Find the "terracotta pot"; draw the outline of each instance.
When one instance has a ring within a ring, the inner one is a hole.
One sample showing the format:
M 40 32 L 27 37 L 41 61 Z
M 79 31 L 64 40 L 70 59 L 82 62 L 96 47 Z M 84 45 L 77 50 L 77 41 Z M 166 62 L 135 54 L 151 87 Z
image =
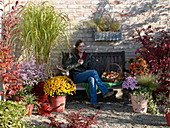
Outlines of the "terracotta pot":
M 63 113 L 65 111 L 65 104 L 66 104 L 66 96 L 57 96 L 57 97 L 51 97 L 51 104 L 52 104 L 52 107 L 54 110 L 53 110 L 54 112 Z M 63 104 L 62 106 L 61 104 Z M 61 105 L 61 106 L 60 105 Z
M 169 127 L 170 125 L 170 113 L 166 114 L 165 113 L 167 124 Z
M 32 115 L 33 107 L 34 109 L 34 104 L 27 104 L 26 107 L 28 110 L 28 114 L 25 115 L 30 116 Z
M 138 96 L 134 96 L 131 94 L 130 93 L 131 98 L 132 106 L 134 112 L 145 113 L 147 112 L 148 105 L 146 104 L 148 104 L 148 100 L 145 100 L 145 97 L 140 95 Z M 140 101 L 139 103 L 137 102 Z

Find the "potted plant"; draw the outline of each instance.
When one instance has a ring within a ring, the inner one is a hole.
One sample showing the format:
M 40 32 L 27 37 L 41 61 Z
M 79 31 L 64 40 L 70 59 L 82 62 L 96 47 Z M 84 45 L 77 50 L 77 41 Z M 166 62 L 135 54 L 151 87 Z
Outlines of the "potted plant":
M 120 31 L 120 24 L 117 20 L 110 18 L 112 17 L 106 16 L 100 16 L 102 17 L 92 18 L 92 20 L 86 22 L 85 24 L 92 27 L 93 29 L 94 27 L 95 34 L 94 32 L 94 37 L 95 41 L 108 41 L 121 40 L 122 35 Z
M 26 108 L 28 109 L 28 113 L 25 115 L 29 116 L 33 115 L 32 114 L 33 109 L 35 104 L 37 104 L 36 98 L 37 97 L 32 94 L 27 94 L 22 100 L 25 104 Z
M 148 109 L 152 114 L 158 113 L 157 106 L 153 99 L 152 92 L 157 89 L 158 85 L 156 82 L 156 76 L 152 74 L 147 74 L 149 75 L 142 75 L 135 77 L 130 76 L 126 78 L 122 85 L 122 89 L 123 88 L 129 91 L 130 93 L 132 103 L 133 111 L 135 112 L 146 113 Z
M 157 100 L 158 104 L 162 106 L 164 111 L 165 116 L 167 121 L 167 125 L 170 126 L 170 86 L 168 86 L 167 89 L 167 91 L 163 91 L 158 93 L 156 99 L 157 97 Z
M 51 97 L 52 107 L 55 108 L 58 106 L 59 106 L 56 110 L 56 112 L 58 112 L 63 113 L 65 109 L 66 100 L 66 96 L 68 95 L 72 95 L 74 94 L 76 90 L 75 91 L 75 86 L 72 80 L 69 78 L 65 76 L 55 76 L 57 77 L 53 77 L 46 81 L 45 85 L 44 86 L 44 90 L 45 94 L 49 95 Z M 61 104 L 65 104 L 61 106 L 60 106 L 60 103 Z
M 20 14 L 22 18 L 19 22 L 18 26 L 17 27 L 20 31 L 20 38 L 19 36 L 20 41 L 23 46 L 23 54 L 21 55 L 26 55 L 23 57 L 29 59 L 30 56 L 34 56 L 36 59 L 36 63 L 40 65 L 41 64 L 46 63 L 45 67 L 46 71 L 50 76 L 56 73 L 56 71 L 50 69 L 53 62 L 51 58 L 52 54 L 53 56 L 54 51 L 58 51 L 54 53 L 56 53 L 59 55 L 63 50 L 66 51 L 68 50 L 70 45 L 69 42 L 69 38 L 70 32 L 69 34 L 70 27 L 70 23 L 68 18 L 67 15 L 62 12 L 55 10 L 55 8 L 47 2 L 41 2 L 37 3 L 33 2 L 24 6 Z
M 24 61 L 20 63 L 20 69 L 18 69 L 18 71 L 20 78 L 22 81 L 22 89 L 21 87 L 18 91 L 17 89 L 15 96 L 14 94 L 14 98 L 18 101 L 16 98 L 20 97 L 21 98 L 25 97 L 27 94 L 31 94 L 32 93 L 32 89 L 36 86 L 37 86 L 38 83 L 43 81 L 43 82 L 47 80 L 48 77 L 47 76 L 45 73 L 44 66 L 44 64 L 38 65 L 36 63 L 36 58 L 31 56 L 29 61 Z
M 149 71 L 148 66 L 146 62 L 141 56 L 137 56 L 137 57 L 129 59 L 128 64 L 129 62 L 129 66 L 130 74 L 131 76 L 144 75 L 148 75 Z

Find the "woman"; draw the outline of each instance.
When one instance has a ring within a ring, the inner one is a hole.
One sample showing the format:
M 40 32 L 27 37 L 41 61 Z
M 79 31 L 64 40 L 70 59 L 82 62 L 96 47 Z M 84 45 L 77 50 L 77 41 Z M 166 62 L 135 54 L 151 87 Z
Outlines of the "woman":
M 85 51 L 85 43 L 81 40 L 77 40 L 77 43 L 76 41 L 74 52 L 72 52 L 71 57 L 69 57 L 65 63 L 65 68 L 70 71 L 71 78 L 72 78 L 75 83 L 88 82 L 90 86 L 90 96 L 91 106 L 94 108 L 98 109 L 101 107 L 97 105 L 97 98 L 96 85 L 97 85 L 99 89 L 102 93 L 104 98 L 110 96 L 114 94 L 114 92 L 109 92 L 107 88 L 103 82 L 101 80 L 96 70 L 90 70 L 91 66 L 91 59 L 90 55 L 86 54 Z

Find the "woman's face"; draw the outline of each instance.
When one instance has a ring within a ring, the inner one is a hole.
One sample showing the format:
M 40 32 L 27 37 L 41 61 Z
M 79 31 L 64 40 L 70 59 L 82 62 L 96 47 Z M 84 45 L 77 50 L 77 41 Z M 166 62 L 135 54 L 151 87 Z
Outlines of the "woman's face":
M 81 42 L 83 43 L 80 43 L 78 47 L 75 48 L 77 49 L 79 53 L 83 53 L 85 50 L 85 43 Z

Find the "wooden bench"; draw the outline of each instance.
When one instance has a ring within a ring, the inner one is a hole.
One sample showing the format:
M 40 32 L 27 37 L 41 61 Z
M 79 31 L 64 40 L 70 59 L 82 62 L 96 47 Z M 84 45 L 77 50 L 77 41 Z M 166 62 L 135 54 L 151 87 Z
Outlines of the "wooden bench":
M 92 58 L 92 61 L 93 65 L 92 69 L 96 70 L 98 73 L 100 77 L 105 70 L 107 68 L 105 67 L 112 63 L 114 63 L 118 64 L 121 68 L 124 73 L 125 69 L 125 52 L 123 51 L 119 52 L 95 52 L 91 53 L 89 52 L 86 54 L 90 54 Z M 122 86 L 121 84 L 117 86 L 113 86 L 107 89 L 115 91 L 117 91 L 116 96 L 117 98 L 121 98 L 122 94 L 123 96 L 122 90 Z M 107 69 L 107 71 L 118 71 L 119 69 L 118 67 L 114 65 L 110 65 Z M 76 90 L 86 90 L 86 87 L 80 83 L 81 84 L 77 83 L 76 86 Z

